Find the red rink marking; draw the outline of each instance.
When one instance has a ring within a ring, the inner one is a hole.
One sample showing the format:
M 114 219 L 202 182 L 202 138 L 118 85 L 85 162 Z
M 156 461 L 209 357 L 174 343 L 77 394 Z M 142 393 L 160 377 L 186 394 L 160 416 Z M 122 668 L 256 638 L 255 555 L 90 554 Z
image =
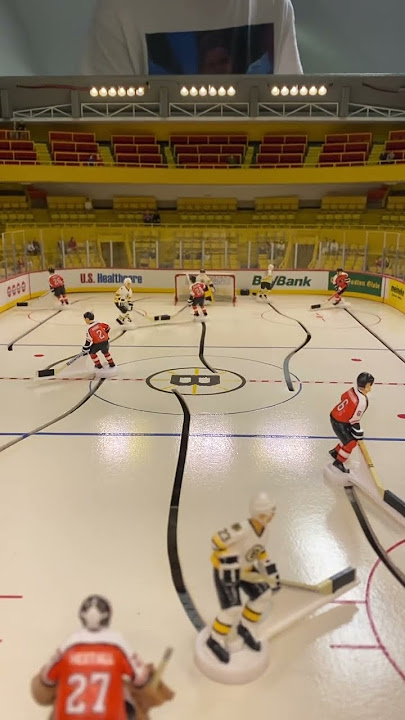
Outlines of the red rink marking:
M 355 362 L 362 362 L 362 359 L 358 358 L 352 358 L 352 361 Z
M 398 414 L 398 415 L 397 417 L 401 419 L 405 419 L 405 414 Z
M 44 357 L 44 354 L 34 354 L 34 357 Z

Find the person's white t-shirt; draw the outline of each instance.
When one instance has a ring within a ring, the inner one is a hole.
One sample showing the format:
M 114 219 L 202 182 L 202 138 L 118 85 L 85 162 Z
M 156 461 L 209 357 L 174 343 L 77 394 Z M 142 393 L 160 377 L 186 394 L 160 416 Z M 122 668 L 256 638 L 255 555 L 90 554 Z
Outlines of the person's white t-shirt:
M 294 13 L 291 0 L 98 0 L 89 38 L 83 70 L 87 75 L 200 74 L 218 73 L 223 74 L 295 74 L 303 72 L 296 40 Z

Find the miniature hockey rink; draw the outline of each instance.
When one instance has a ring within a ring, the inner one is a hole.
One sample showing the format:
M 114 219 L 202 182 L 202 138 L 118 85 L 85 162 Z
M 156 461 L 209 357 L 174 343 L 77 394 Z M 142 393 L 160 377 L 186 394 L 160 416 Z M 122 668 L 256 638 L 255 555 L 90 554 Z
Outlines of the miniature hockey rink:
M 376 376 L 369 407 L 362 421 L 366 444 L 383 485 L 405 499 L 404 461 L 405 439 L 405 364 L 342 309 L 309 311 L 311 302 L 323 302 L 315 296 L 271 296 L 276 309 L 300 321 L 311 333 L 311 342 L 290 361 L 294 391 L 287 390 L 282 369 L 284 358 L 306 338 L 300 325 L 253 298 L 239 298 L 235 307 L 217 304 L 208 307 L 204 356 L 220 377 L 214 384 L 199 358 L 201 327 L 186 311 L 159 327 L 142 316 L 175 312 L 170 296 L 136 297 L 135 328 L 122 335 L 118 325 L 112 333 L 111 353 L 118 367 L 115 375 L 95 379 L 90 358 L 83 358 L 54 378 L 34 379 L 38 370 L 80 351 L 85 335 L 83 312 L 93 309 L 97 319 L 113 324 L 116 314 L 111 294 L 71 295 L 72 304 L 6 350 L 11 341 L 55 312 L 52 299 L 33 301 L 28 308 L 16 308 L 0 316 L 1 396 L 0 445 L 24 438 L 1 453 L 0 716 L 12 720 L 46 720 L 50 712 L 35 705 L 29 695 L 29 680 L 65 636 L 78 627 L 77 609 L 84 596 L 94 592 L 107 596 L 115 607 L 112 627 L 120 629 L 144 659 L 158 661 L 166 645 L 176 649 L 164 679 L 177 692 L 174 700 L 152 714 L 160 720 L 244 720 L 251 716 L 284 720 L 359 720 L 403 720 L 405 703 L 405 591 L 378 560 L 366 540 L 341 486 L 322 477 L 335 441 L 329 422 L 329 411 L 362 370 Z M 283 577 L 314 584 L 350 565 L 357 568 L 359 583 L 352 590 L 285 630 L 292 602 L 280 591 L 262 632 L 269 640 L 270 665 L 262 676 L 249 684 L 231 687 L 208 680 L 193 663 L 196 632 L 178 597 L 173 584 L 167 552 L 167 526 L 183 418 L 181 408 L 172 391 L 175 381 L 191 412 L 190 440 L 180 500 L 178 535 L 180 561 L 186 586 L 204 622 L 211 623 L 217 607 L 209 560 L 211 535 L 225 525 L 247 518 L 249 496 L 264 488 L 274 497 L 278 512 L 270 526 L 270 552 Z M 349 298 L 351 312 L 405 357 L 405 318 L 397 311 L 379 303 Z M 397 566 L 405 572 L 405 526 L 362 492 L 361 500 L 379 540 Z M 83 406 L 37 434 L 24 436 L 77 405 L 98 384 L 96 391 Z M 368 470 L 361 458 L 354 457 L 363 479 Z

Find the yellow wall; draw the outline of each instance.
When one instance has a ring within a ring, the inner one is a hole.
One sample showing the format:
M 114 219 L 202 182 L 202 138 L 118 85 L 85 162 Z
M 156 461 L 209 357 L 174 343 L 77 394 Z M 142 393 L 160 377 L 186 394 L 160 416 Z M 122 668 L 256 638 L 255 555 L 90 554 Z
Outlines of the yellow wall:
M 311 184 L 342 184 L 346 186 L 350 183 L 382 183 L 403 181 L 404 165 L 363 166 L 326 168 L 320 167 L 312 167 L 269 169 L 229 168 L 221 169 L 137 168 L 105 166 L 101 167 L 85 166 L 81 167 L 41 165 L 37 166 L 23 165 L 2 165 L 2 182 L 49 183 L 129 184 L 142 186 L 183 184 L 188 186 L 198 185 L 247 186 Z M 75 192 L 81 192 L 79 186 Z
M 384 122 L 380 123 L 364 122 L 360 123 L 340 120 L 333 120 L 321 122 L 295 121 L 297 122 L 254 120 L 248 119 L 228 122 L 224 120 L 213 121 L 201 120 L 184 121 L 172 120 L 149 120 L 145 122 L 123 122 L 118 125 L 112 122 L 58 122 L 57 126 L 53 122 L 38 123 L 30 127 L 32 138 L 39 141 L 47 141 L 49 131 L 56 130 L 67 132 L 94 132 L 98 140 L 106 141 L 114 134 L 151 134 L 156 136 L 158 140 L 165 141 L 173 134 L 237 134 L 246 133 L 251 141 L 259 140 L 266 134 L 304 134 L 308 136 L 310 141 L 323 141 L 325 134 L 352 132 L 350 133 L 373 132 L 374 141 L 380 141 L 386 138 L 390 130 L 398 128 L 398 122 Z

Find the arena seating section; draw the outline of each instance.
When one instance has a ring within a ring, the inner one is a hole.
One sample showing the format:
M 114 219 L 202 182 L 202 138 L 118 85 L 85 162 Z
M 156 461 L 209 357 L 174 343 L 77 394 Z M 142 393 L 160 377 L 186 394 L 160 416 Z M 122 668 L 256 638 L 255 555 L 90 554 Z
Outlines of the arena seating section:
M 94 133 L 69 132 L 53 131 L 49 133 L 49 142 L 51 150 L 51 155 L 55 164 L 71 165 L 88 164 L 89 161 L 99 165 L 101 160 L 97 159 L 99 152 L 99 147 Z
M 123 196 L 113 198 L 113 210 L 118 221 L 143 222 L 144 218 L 145 212 L 156 212 L 157 208 L 157 201 L 155 197 L 141 197 L 131 196 L 127 197 Z
M 308 139 L 306 135 L 265 135 L 261 141 L 259 150 L 256 157 L 256 163 L 251 167 L 262 168 L 287 167 L 298 167 L 303 165 L 304 159 L 307 151 Z
M 87 222 L 91 220 L 94 221 L 96 217 L 95 213 L 91 211 L 91 203 L 89 211 L 86 208 L 86 204 L 87 198 L 83 196 L 47 196 L 47 205 L 50 212 L 50 217 L 52 221 L 72 222 Z
M 393 152 L 395 161 L 397 163 L 405 163 L 405 130 L 394 130 L 389 133 L 389 138 L 384 147 L 384 152 Z
M 111 139 L 111 144 L 115 163 L 119 165 L 134 166 L 150 166 L 155 167 L 163 165 L 163 160 L 158 143 L 155 137 L 151 135 L 114 135 Z
M 170 147 L 178 165 L 187 168 L 196 168 L 201 167 L 208 168 L 212 168 L 228 166 L 236 167 L 241 165 L 243 161 L 247 147 L 247 135 L 217 135 L 172 135 L 170 138 Z
M 254 206 L 253 222 L 263 224 L 271 225 L 283 223 L 289 225 L 295 222 L 297 212 L 299 208 L 299 198 L 296 196 L 289 196 L 285 197 L 268 197 L 256 198 Z
M 37 164 L 37 155 L 34 143 L 29 139 L 15 139 L 15 136 L 19 134 L 12 131 L 4 130 L 0 130 L 0 164 Z M 24 138 L 30 135 L 24 131 Z
M 323 144 L 319 158 L 319 166 L 329 167 L 335 165 L 340 166 L 364 165 L 369 157 L 372 141 L 372 133 L 350 133 L 348 134 L 335 134 L 327 135 Z

